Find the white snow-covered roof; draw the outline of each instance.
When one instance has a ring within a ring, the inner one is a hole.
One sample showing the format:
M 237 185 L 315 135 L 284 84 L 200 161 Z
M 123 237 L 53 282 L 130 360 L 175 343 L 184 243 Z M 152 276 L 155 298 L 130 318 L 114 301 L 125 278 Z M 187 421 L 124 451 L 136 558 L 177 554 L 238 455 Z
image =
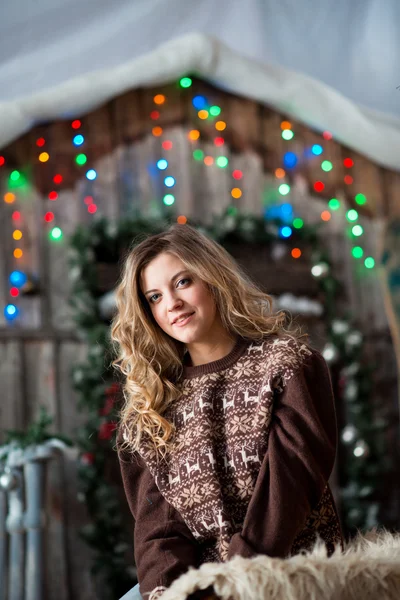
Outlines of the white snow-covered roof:
M 220 0 L 47 0 L 15 0 L 2 5 L 0 23 L 0 148 L 30 129 L 36 122 L 58 118 L 70 118 L 88 111 L 128 89 L 168 82 L 188 73 L 193 73 L 225 89 L 264 102 L 321 131 L 330 130 L 338 141 L 366 155 L 379 164 L 400 171 L 400 2 L 393 0 Z

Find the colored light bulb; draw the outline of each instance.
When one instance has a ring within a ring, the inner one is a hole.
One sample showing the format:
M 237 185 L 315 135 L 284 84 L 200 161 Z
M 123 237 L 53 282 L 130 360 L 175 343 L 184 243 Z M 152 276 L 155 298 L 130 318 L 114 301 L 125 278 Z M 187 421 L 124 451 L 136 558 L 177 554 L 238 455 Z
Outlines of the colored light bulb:
M 236 187 L 231 190 L 231 193 L 232 197 L 237 199 L 241 197 L 242 196 L 242 192 L 241 189 Z
M 297 229 L 301 229 L 304 225 L 304 221 L 300 218 L 295 218 L 293 222 L 293 227 Z
M 193 155 L 194 159 L 200 161 L 198 160 L 203 160 L 204 156 L 204 152 L 202 150 L 198 149 L 196 149 L 195 151 L 194 149 Z
M 351 209 L 347 211 L 346 216 L 349 221 L 353 222 L 357 220 L 359 215 L 357 211 L 353 209 Z
M 284 183 L 279 186 L 278 190 L 281 195 L 287 195 L 290 191 L 290 187 L 288 184 Z
M 54 240 L 58 240 L 62 238 L 62 231 L 59 227 L 55 227 L 51 230 L 50 235 L 50 237 Z
M 219 116 L 219 115 L 221 112 L 221 108 L 218 106 L 215 105 L 210 107 L 209 112 L 212 116 Z
M 175 201 L 175 197 L 171 194 L 166 194 L 163 198 L 163 200 L 164 204 L 168 206 L 172 205 Z
M 327 160 L 324 160 L 321 164 L 321 169 L 326 172 L 328 172 L 332 170 L 333 166 L 331 162 Z
M 225 130 L 226 126 L 226 123 L 223 121 L 219 121 L 215 123 L 215 127 L 218 131 L 222 131 Z
M 161 159 L 157 161 L 157 165 L 158 169 L 163 170 L 167 169 L 168 165 L 168 164 L 167 160 L 163 159 Z
M 11 285 L 18 288 L 22 287 L 27 282 L 27 278 L 26 274 L 21 271 L 17 270 L 16 270 L 11 273 L 9 277 L 9 281 L 10 285 Z
M 294 136 L 294 135 L 293 131 L 289 129 L 286 129 L 282 131 L 282 138 L 286 140 L 287 141 L 291 140 Z
M 84 142 L 84 138 L 81 134 L 74 136 L 73 140 L 73 144 L 76 146 L 79 146 L 83 144 Z
M 166 187 L 173 187 L 175 184 L 175 179 L 171 176 L 167 176 L 164 180 Z
M 207 101 L 205 97 L 203 96 L 198 95 L 193 98 L 192 103 L 195 109 L 196 108 L 198 110 L 204 109 L 207 105 Z
M 79 165 L 83 165 L 87 162 L 87 158 L 85 154 L 78 154 L 75 158 L 75 162 Z
M 285 226 L 280 229 L 280 235 L 285 238 L 287 238 L 291 236 L 292 234 L 292 230 L 289 226 Z
M 224 156 L 221 156 L 217 158 L 216 161 L 217 166 L 221 168 L 225 168 L 228 164 L 228 158 Z
M 192 83 L 192 79 L 189 77 L 184 77 L 182 78 L 181 78 L 179 83 L 182 88 L 187 88 L 191 87 Z
M 155 104 L 160 105 L 162 105 L 165 101 L 165 96 L 162 94 L 156 94 L 153 99 Z
M 367 257 L 364 262 L 365 266 L 370 269 L 374 268 L 375 264 L 375 262 L 374 258 L 370 257 Z
M 4 310 L 4 314 L 6 319 L 10 321 L 14 319 L 18 316 L 19 312 L 18 308 L 15 305 L 11 304 L 7 304 Z
M 360 193 L 359 193 L 355 195 L 355 201 L 358 205 L 362 205 L 366 204 L 367 200 L 366 196 L 364 194 Z
M 293 152 L 286 152 L 283 159 L 284 165 L 288 168 L 294 168 L 298 161 L 297 155 Z
M 362 226 L 358 225 L 356 225 L 352 228 L 352 232 L 354 236 L 358 237 L 362 235 L 363 234 L 363 230 Z
M 334 198 L 333 198 L 329 200 L 328 204 L 330 209 L 333 210 L 338 210 L 340 207 L 340 202 L 338 199 Z
M 86 174 L 86 178 L 89 180 L 93 180 L 96 179 L 97 175 L 97 172 L 93 169 L 89 169 Z
M 352 254 L 354 258 L 362 258 L 364 252 L 363 248 L 359 246 L 355 246 L 352 250 Z
M 317 144 L 314 144 L 311 149 L 312 154 L 317 155 L 317 156 L 322 154 L 323 153 L 323 149 L 321 145 Z

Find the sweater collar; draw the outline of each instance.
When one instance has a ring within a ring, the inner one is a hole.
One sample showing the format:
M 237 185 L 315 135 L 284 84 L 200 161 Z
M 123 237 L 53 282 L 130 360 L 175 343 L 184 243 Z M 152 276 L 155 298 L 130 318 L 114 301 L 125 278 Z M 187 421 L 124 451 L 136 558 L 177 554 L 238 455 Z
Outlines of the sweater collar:
M 190 366 L 184 365 L 182 377 L 184 379 L 189 379 L 207 374 L 213 373 L 227 369 L 235 363 L 242 355 L 249 344 L 249 341 L 239 336 L 232 350 L 224 357 L 215 361 L 195 366 Z

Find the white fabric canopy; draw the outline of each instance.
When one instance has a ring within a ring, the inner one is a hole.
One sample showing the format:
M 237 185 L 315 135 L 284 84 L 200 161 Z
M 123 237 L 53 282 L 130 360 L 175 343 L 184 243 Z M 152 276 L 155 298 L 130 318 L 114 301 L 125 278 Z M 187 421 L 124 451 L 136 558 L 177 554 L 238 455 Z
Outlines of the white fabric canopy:
M 69 118 L 90 110 L 127 89 L 171 81 L 186 73 L 194 73 L 226 89 L 271 105 L 321 131 L 330 130 L 337 140 L 368 156 L 381 165 L 400 170 L 400 3 L 395 0 L 217 0 L 37 0 L 16 0 L 2 4 L 0 23 L 0 149 L 38 122 L 55 118 Z

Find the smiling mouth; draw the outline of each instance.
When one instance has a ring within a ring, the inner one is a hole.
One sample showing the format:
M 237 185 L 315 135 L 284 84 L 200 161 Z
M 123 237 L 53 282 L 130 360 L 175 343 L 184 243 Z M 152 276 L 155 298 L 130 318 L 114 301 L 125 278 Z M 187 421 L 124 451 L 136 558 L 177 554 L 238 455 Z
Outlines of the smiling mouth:
M 176 321 L 172 324 L 178 326 L 183 326 L 194 314 L 194 312 L 189 314 L 186 317 L 182 318 L 177 321 Z

